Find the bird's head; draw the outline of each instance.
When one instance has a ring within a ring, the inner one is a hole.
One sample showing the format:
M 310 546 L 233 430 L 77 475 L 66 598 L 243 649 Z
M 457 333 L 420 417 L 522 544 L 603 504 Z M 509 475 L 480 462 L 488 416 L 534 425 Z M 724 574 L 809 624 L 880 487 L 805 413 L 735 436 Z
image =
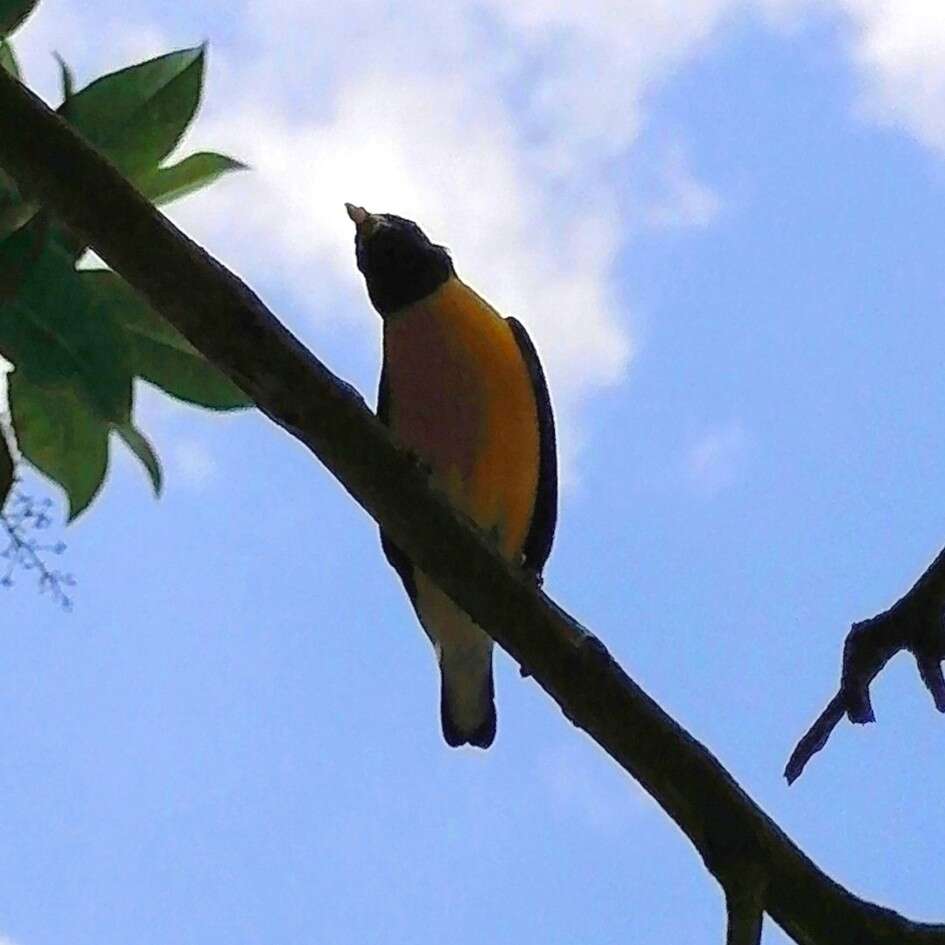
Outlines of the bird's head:
M 432 243 L 414 222 L 392 214 L 374 214 L 350 203 L 345 205 L 349 216 L 356 226 L 355 242 L 357 265 L 364 276 L 371 301 L 380 314 L 385 318 L 402 308 L 427 296 L 452 276 L 454 272 L 448 251 L 443 247 Z

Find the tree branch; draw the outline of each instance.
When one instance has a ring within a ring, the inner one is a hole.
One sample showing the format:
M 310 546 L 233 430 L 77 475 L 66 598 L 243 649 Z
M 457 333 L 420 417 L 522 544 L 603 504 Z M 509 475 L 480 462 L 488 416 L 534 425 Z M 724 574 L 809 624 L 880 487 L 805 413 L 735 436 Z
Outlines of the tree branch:
M 870 695 L 871 683 L 892 657 L 902 650 L 908 650 L 915 657 L 920 677 L 929 691 L 938 710 L 945 713 L 945 684 L 941 664 L 945 656 L 945 549 L 935 559 L 907 593 L 889 609 L 871 618 L 853 624 L 844 644 L 840 687 L 825 709 L 797 744 L 786 766 L 785 776 L 790 784 L 800 776 L 811 757 L 824 747 L 832 731 L 845 714 L 853 723 L 864 724 L 875 721 Z
M 271 314 L 249 288 L 174 227 L 34 95 L 0 70 L 0 165 L 80 235 L 190 341 L 253 398 L 263 412 L 309 448 L 404 551 L 512 655 L 558 703 L 567 717 L 590 735 L 649 792 L 690 839 L 721 884 L 732 863 L 747 855 L 765 875 L 763 907 L 795 941 L 807 945 L 945 945 L 945 926 L 917 923 L 853 896 L 818 869 L 737 784 L 711 753 L 676 723 L 622 671 L 602 643 L 540 591 L 523 573 L 496 554 L 486 538 L 452 510 L 348 385 L 340 381 Z

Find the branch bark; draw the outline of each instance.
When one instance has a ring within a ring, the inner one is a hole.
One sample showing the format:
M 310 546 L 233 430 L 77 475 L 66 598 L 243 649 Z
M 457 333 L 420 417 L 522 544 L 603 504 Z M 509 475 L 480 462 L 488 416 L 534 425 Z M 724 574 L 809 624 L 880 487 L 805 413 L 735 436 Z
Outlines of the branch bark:
M 738 785 L 712 754 L 671 718 L 623 672 L 602 643 L 493 551 L 486 538 L 460 517 L 388 435 L 354 390 L 337 378 L 274 317 L 248 287 L 173 226 L 35 96 L 0 69 L 0 165 L 70 227 L 257 403 L 265 414 L 308 447 L 391 537 L 520 664 L 525 666 L 574 724 L 583 729 L 651 794 L 688 837 L 722 887 L 746 863 L 764 875 L 762 908 L 797 942 L 806 945 L 945 945 L 945 926 L 915 923 L 892 911 L 858 899 L 819 870 Z
M 945 713 L 945 682 L 941 665 L 945 655 L 945 554 L 943 549 L 907 593 L 889 609 L 873 617 L 853 624 L 844 644 L 840 685 L 838 691 L 795 747 L 784 772 L 790 785 L 800 776 L 811 757 L 825 746 L 833 730 L 845 714 L 855 724 L 864 724 L 876 721 L 870 695 L 870 685 L 892 657 L 902 650 L 908 650 L 915 658 L 919 675 L 929 692 L 938 711 Z

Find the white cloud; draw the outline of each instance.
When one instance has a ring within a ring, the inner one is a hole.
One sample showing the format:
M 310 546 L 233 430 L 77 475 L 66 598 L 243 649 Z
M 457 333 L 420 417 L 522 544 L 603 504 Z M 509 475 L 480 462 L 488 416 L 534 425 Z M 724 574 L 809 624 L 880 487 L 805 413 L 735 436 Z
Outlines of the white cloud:
M 696 177 L 691 168 L 686 154 L 681 145 L 676 144 L 667 151 L 662 162 L 660 172 L 662 191 L 647 210 L 645 215 L 648 222 L 656 228 L 706 228 L 716 220 L 722 208 L 722 201 L 718 194 Z
M 872 119 L 902 127 L 927 145 L 941 151 L 945 149 L 945 6 L 935 0 L 836 0 L 850 19 L 854 32 L 851 51 L 863 79 L 863 108 Z
M 858 108 L 863 117 L 881 124 L 898 127 L 935 151 L 945 151 L 945 6 L 938 0 L 754 0 L 771 18 L 773 23 L 800 27 L 808 18 L 825 15 L 838 18 L 845 35 L 848 54 L 861 81 L 861 92 Z
M 631 144 L 642 123 L 645 96 L 676 69 L 702 51 L 715 30 L 739 5 L 738 0 L 638 0 L 632 4 L 617 4 L 604 0 L 586 0 L 580 4 L 567 0 L 487 0 L 484 4 L 506 28 L 513 47 L 532 69 L 530 105 L 540 126 L 546 130 L 545 143 L 559 158 L 559 165 L 572 173 L 580 173 L 579 160 L 592 162 L 618 154 Z
M 409 0 L 394 10 L 379 0 L 368 0 L 344 9 L 292 0 L 274 4 L 254 0 L 247 8 L 256 48 L 253 58 L 241 57 L 239 72 L 220 50 L 214 56 L 215 82 L 228 90 L 225 103 L 212 100 L 198 131 L 200 143 L 226 149 L 251 163 L 253 174 L 194 201 L 179 214 L 183 224 L 255 283 L 289 287 L 300 303 L 319 316 L 355 311 L 376 331 L 353 260 L 351 227 L 341 207 L 345 200 L 411 217 L 452 250 L 459 274 L 506 314 L 515 314 L 529 326 L 546 366 L 559 417 L 566 478 L 577 446 L 577 419 L 581 405 L 596 388 L 620 380 L 634 351 L 629 321 L 617 295 L 614 267 L 626 228 L 617 209 L 626 180 L 614 172 L 613 159 L 632 146 L 642 123 L 646 94 L 705 46 L 717 25 L 738 5 L 729 0 L 648 0 L 627 8 L 605 3 L 467 1 L 446 5 L 430 0 Z M 707 226 L 719 210 L 718 197 L 690 173 L 680 151 L 666 163 L 660 206 L 652 212 L 660 226 Z
M 595 387 L 617 381 L 629 362 L 633 344 L 617 299 L 611 270 L 622 238 L 613 190 L 594 163 L 579 162 L 587 136 L 570 144 L 571 112 L 551 116 L 537 99 L 548 76 L 531 76 L 522 102 L 510 100 L 511 84 L 524 76 L 530 51 L 505 23 L 493 23 L 488 41 L 477 42 L 483 9 L 415 0 L 388 21 L 383 3 L 366 2 L 350 12 L 285 2 L 275 17 L 269 4 L 258 19 L 261 66 L 237 86 L 254 90 L 242 99 L 208 111 L 201 123 L 198 140 L 237 154 L 255 168 L 236 185 L 195 200 L 179 214 L 185 226 L 244 272 L 251 282 L 288 286 L 301 304 L 322 317 L 339 311 L 356 312 L 374 332 L 378 329 L 353 261 L 353 232 L 341 204 L 347 200 L 416 218 L 435 239 L 450 246 L 459 273 L 505 314 L 514 314 L 527 324 L 543 357 L 560 415 L 564 456 L 574 454 L 573 419 L 581 402 Z M 429 33 L 443 38 L 430 53 Z M 549 175 L 551 163 L 571 170 Z M 602 122 L 609 135 L 616 115 Z M 307 37 L 297 49 L 292 38 Z
M 686 460 L 686 470 L 689 481 L 700 492 L 711 497 L 735 483 L 744 464 L 748 443 L 742 424 L 738 420 L 706 430 L 689 448 Z
M 574 454 L 579 407 L 598 388 L 620 379 L 634 351 L 629 319 L 617 294 L 614 266 L 628 222 L 620 217 L 627 166 L 617 160 L 634 146 L 654 90 L 701 54 L 736 16 L 760 15 L 769 23 L 828 15 L 847 25 L 851 58 L 863 81 L 863 105 L 875 119 L 897 124 L 931 146 L 945 150 L 945 14 L 939 0 L 638 0 L 634 4 L 563 0 L 405 0 L 395 6 L 375 0 L 341 6 L 297 0 L 249 0 L 234 13 L 230 44 L 212 44 L 207 106 L 191 143 L 227 150 L 253 164 L 252 172 L 224 182 L 175 211 L 184 226 L 264 292 L 277 285 L 290 293 L 301 310 L 320 317 L 353 312 L 370 332 L 378 330 L 353 263 L 352 232 L 341 206 L 346 199 L 413 217 L 453 250 L 458 271 L 502 311 L 519 317 L 530 327 L 546 364 L 561 421 L 563 452 Z M 17 43 L 26 66 L 50 91 L 56 82 L 49 51 L 62 50 L 86 77 L 173 45 L 140 11 L 111 4 L 105 18 L 60 0 L 45 0 Z M 719 197 L 689 169 L 683 149 L 668 154 L 659 192 L 644 215 L 656 227 L 709 226 L 720 211 Z M 205 21 L 212 37 L 213 12 L 208 6 Z M 721 461 L 701 459 L 706 471 Z
M 533 332 L 547 368 L 559 411 L 566 459 L 576 451 L 574 431 L 580 405 L 595 389 L 620 379 L 634 350 L 629 321 L 617 296 L 613 268 L 627 224 L 617 210 L 623 179 L 613 173 L 613 158 L 631 149 L 645 118 L 649 94 L 706 48 L 724 24 L 738 15 L 789 16 L 842 14 L 854 28 L 853 59 L 870 84 L 874 112 L 901 123 L 928 142 L 945 133 L 935 110 L 945 78 L 945 15 L 920 0 L 644 0 L 627 6 L 596 0 L 576 5 L 566 0 L 468 0 L 446 5 L 427 0 L 407 0 L 395 10 L 379 0 L 364 0 L 349 10 L 291 0 L 275 4 L 256 0 L 248 6 L 257 44 L 256 69 L 240 66 L 241 85 L 254 91 L 208 115 L 200 133 L 206 142 L 221 142 L 254 165 L 256 173 L 192 209 L 185 218 L 214 245 L 222 246 L 253 281 L 274 273 L 312 308 L 355 311 L 371 319 L 352 259 L 350 226 L 339 205 L 346 199 L 413 217 L 453 250 L 458 271 L 502 311 L 522 318 Z M 671 148 L 661 172 L 661 190 L 644 215 L 656 227 L 708 227 L 721 211 L 719 195 L 691 171 L 683 148 Z M 721 460 L 707 461 L 703 478 L 721 477 Z

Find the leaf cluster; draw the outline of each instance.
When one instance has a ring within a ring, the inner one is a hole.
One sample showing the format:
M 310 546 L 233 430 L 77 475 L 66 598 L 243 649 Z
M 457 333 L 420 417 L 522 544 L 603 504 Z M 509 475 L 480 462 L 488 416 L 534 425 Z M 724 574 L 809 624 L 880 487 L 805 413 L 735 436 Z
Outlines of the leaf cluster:
M 113 271 L 79 267 L 88 245 L 0 171 L 0 355 L 14 367 L 8 381 L 9 411 L 18 450 L 24 460 L 62 486 L 67 495 L 70 520 L 87 508 L 106 478 L 112 432 L 139 458 L 158 493 L 162 480 L 159 458 L 134 418 L 135 379 L 141 379 L 186 402 L 221 411 L 248 406 L 251 401 Z M 166 163 L 193 120 L 200 101 L 205 69 L 204 46 L 172 52 L 103 76 L 77 90 L 70 67 L 61 59 L 62 102 L 56 110 L 151 200 L 162 205 L 200 189 L 244 164 L 222 154 L 198 152 L 173 163 Z M 38 0 L 0 0 L 0 67 L 20 79 L 20 71 L 9 36 L 31 13 Z M 0 467 L 0 498 L 5 498 L 12 480 L 12 463 Z

